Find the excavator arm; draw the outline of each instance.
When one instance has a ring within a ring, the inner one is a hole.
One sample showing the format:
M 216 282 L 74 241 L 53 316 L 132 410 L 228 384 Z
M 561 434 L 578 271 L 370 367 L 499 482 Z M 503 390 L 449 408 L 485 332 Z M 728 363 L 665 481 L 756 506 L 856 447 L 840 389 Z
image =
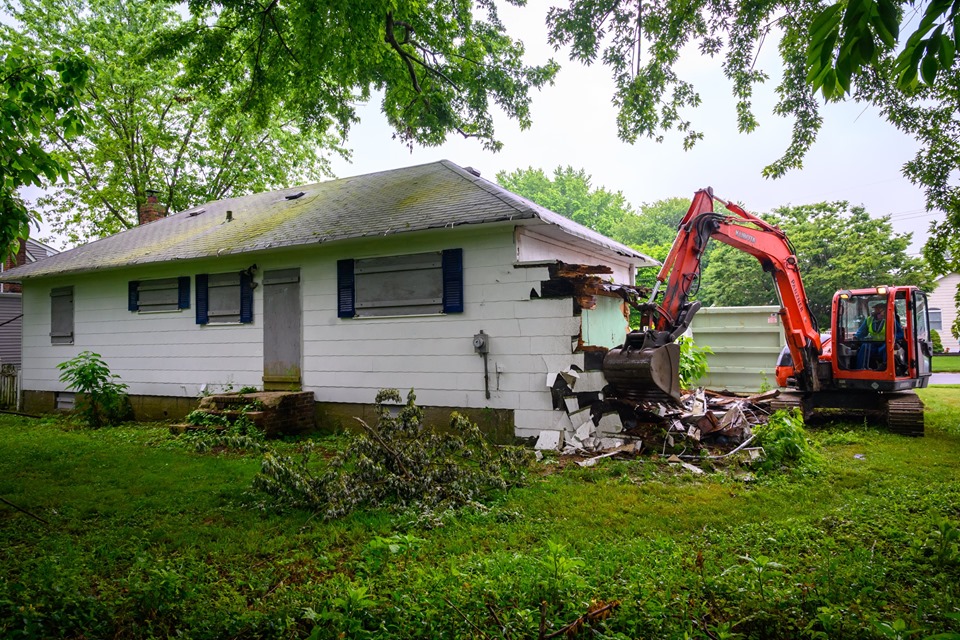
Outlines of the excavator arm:
M 772 274 L 781 303 L 780 316 L 801 388 L 816 392 L 820 387 L 816 369 L 821 349 L 820 337 L 815 318 L 810 310 L 795 256 L 788 239 L 781 230 L 732 203 L 721 200 L 708 188 L 696 193 L 688 211 L 680 223 L 677 237 L 657 277 L 657 286 L 648 303 L 639 305 L 644 328 L 630 333 L 623 346 L 608 353 L 603 365 L 608 380 L 628 395 L 647 397 L 664 394 L 675 398 L 679 396 L 679 349 L 672 343 L 689 325 L 700 306 L 699 302 L 689 300 L 690 293 L 699 278 L 701 259 L 709 241 L 715 239 L 756 257 L 766 271 Z M 721 215 L 714 211 L 714 202 L 720 202 L 731 213 Z

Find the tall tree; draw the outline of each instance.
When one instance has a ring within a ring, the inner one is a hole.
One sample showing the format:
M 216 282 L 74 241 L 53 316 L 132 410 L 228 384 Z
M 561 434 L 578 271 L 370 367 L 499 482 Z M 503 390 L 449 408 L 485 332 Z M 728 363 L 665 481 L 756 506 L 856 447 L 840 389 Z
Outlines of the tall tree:
M 645 254 L 659 261 L 664 261 L 676 238 L 680 221 L 689 209 L 691 202 L 689 198 L 674 197 L 642 204 L 631 229 L 630 236 L 634 240 L 630 244 Z M 637 285 L 654 288 L 659 269 L 648 268 L 637 271 Z M 705 255 L 703 261 L 704 266 L 709 258 Z
M 66 140 L 82 133 L 84 124 L 79 95 L 88 81 L 89 67 L 88 60 L 81 56 L 55 51 L 46 55 L 16 47 L 11 47 L 0 53 L 0 263 L 10 254 L 16 254 L 17 238 L 26 239 L 36 218 L 17 194 L 24 185 L 42 187 L 68 178 L 68 166 L 64 159 L 46 149 L 43 131 L 55 127 Z
M 622 242 L 630 242 L 624 238 L 626 221 L 635 213 L 621 192 L 612 192 L 603 187 L 592 187 L 591 178 L 583 169 L 576 170 L 568 166 L 555 168 L 552 177 L 548 177 L 542 170 L 530 168 L 517 170 L 511 173 L 500 171 L 495 178 L 502 186 L 544 207 L 569 218 L 600 233 Z
M 780 207 L 763 218 L 783 229 L 794 246 L 805 288 L 813 312 L 823 327 L 827 326 L 833 294 L 840 289 L 869 287 L 883 284 L 892 285 L 912 284 L 929 289 L 933 279 L 925 262 L 906 254 L 912 235 L 894 233 L 888 217 L 871 218 L 862 207 L 850 207 L 846 201 L 811 205 Z M 698 298 L 708 305 L 731 306 L 779 304 L 771 276 L 764 272 L 755 258 L 731 247 L 714 242 L 713 254 L 708 264 L 703 267 Z
M 491 108 L 494 103 L 523 127 L 530 125 L 530 90 L 551 82 L 559 67 L 551 61 L 539 66 L 525 65 L 523 43 L 508 36 L 498 16 L 495 2 L 447 1 L 398 2 L 394 0 L 367 0 L 361 3 L 330 0 L 190 0 L 191 21 L 170 33 L 162 50 L 175 53 L 185 46 L 191 46 L 190 77 L 217 86 L 227 80 L 232 98 L 261 119 L 280 103 L 299 114 L 302 122 L 334 122 L 344 130 L 355 120 L 354 103 L 369 98 L 372 90 L 383 90 L 383 110 L 399 138 L 410 144 L 438 145 L 451 133 L 479 139 L 486 148 L 496 150 L 502 146 L 495 136 Z
M 599 59 L 611 69 L 616 85 L 614 101 L 619 108 L 618 121 L 620 138 L 632 142 L 642 135 L 661 141 L 668 130 L 679 131 L 687 148 L 703 137 L 687 113 L 702 102 L 694 85 L 679 74 L 680 51 L 697 48 L 703 56 L 719 56 L 737 102 L 737 127 L 744 133 L 754 132 L 758 124 L 751 104 L 755 86 L 770 79 L 768 73 L 756 66 L 760 47 L 777 38 L 782 79 L 776 89 L 779 99 L 773 113 L 794 119 L 793 136 L 784 153 L 765 168 L 764 175 L 777 178 L 789 170 L 802 167 L 804 156 L 816 139 L 822 123 L 821 106 L 815 92 L 820 89 L 829 101 L 841 99 L 847 92 L 857 101 L 877 106 L 892 124 L 921 142 L 921 150 L 904 167 L 905 176 L 924 189 L 928 208 L 945 212 L 944 220 L 933 223 L 925 255 L 937 271 L 960 270 L 960 190 L 951 174 L 960 161 L 960 121 L 955 114 L 960 87 L 960 60 L 954 55 L 960 36 L 960 2 L 930 2 L 915 29 L 901 36 L 898 27 L 914 0 L 846 0 L 828 5 L 820 0 L 702 0 L 693 4 L 680 1 L 570 0 L 568 6 L 552 8 L 548 16 L 551 42 L 557 47 L 569 46 L 571 58 L 589 64 Z M 904 57 L 897 58 L 897 44 L 903 44 Z
M 74 181 L 59 186 L 38 202 L 55 231 L 74 243 L 109 234 L 137 224 L 137 208 L 146 201 L 146 190 L 158 189 L 161 201 L 175 212 L 201 202 L 321 177 L 327 168 L 327 154 L 338 149 L 335 136 L 320 126 L 299 126 L 296 116 L 279 104 L 257 124 L 243 114 L 230 92 L 218 96 L 184 84 L 184 58 L 192 51 L 188 47 L 178 55 L 160 59 L 144 56 L 158 34 L 181 25 L 180 15 L 162 3 L 110 0 L 5 0 L 6 9 L 18 24 L 3 27 L 2 41 L 45 49 L 87 50 L 97 69 L 95 79 L 84 88 L 79 106 L 87 115 L 87 125 L 81 132 L 71 132 L 53 121 L 44 129 L 52 142 L 52 151 L 72 164 Z

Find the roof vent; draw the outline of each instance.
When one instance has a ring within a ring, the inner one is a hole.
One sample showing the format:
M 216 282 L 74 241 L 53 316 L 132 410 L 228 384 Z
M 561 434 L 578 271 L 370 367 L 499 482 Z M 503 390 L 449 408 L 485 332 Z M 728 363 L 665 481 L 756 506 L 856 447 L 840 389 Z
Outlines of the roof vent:
M 205 212 L 205 209 L 197 209 L 199 210 L 191 211 L 188 213 L 188 217 L 195 217 Z
M 286 201 L 287 200 L 296 200 L 306 194 L 302 191 L 295 194 L 293 194 L 285 196 Z
M 477 177 L 481 177 L 481 172 L 476 169 L 472 167 L 468 166 L 463 168 L 465 169 L 464 170 L 473 175 Z

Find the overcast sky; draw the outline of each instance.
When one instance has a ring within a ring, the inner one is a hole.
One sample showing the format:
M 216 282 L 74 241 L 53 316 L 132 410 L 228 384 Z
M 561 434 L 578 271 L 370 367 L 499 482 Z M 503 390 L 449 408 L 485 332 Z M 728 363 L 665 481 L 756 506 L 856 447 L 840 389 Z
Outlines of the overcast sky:
M 333 165 L 338 178 L 444 159 L 479 170 L 484 177 L 493 180 L 497 171 L 531 167 L 550 172 L 559 165 L 585 169 L 593 178 L 593 185 L 621 191 L 633 205 L 676 196 L 690 197 L 700 187 L 712 186 L 719 197 L 743 203 L 750 211 L 763 212 L 780 205 L 842 200 L 864 205 L 872 216 L 891 214 L 896 232 L 914 232 L 913 252 L 921 247 L 934 214 L 925 212 L 922 191 L 903 178 L 900 167 L 912 157 L 919 145 L 883 120 L 876 108 L 853 104 L 831 105 L 824 110 L 825 124 L 802 169 L 775 181 L 762 178 L 761 169 L 779 157 L 788 145 L 792 122 L 772 114 L 778 75 L 776 42 L 769 37 L 757 64 L 772 77 L 753 100 L 760 126 L 754 134 L 738 135 L 729 82 L 722 76 L 721 60 L 700 57 L 695 50 L 682 55 L 680 74 L 698 88 L 704 103 L 695 111 L 685 114 L 706 137 L 692 150 L 684 153 L 680 134 L 667 135 L 662 144 L 644 138 L 632 146 L 618 140 L 612 96 L 613 86 L 608 69 L 600 65 L 589 68 L 568 60 L 566 51 L 553 52 L 547 44 L 544 20 L 550 1 L 532 0 L 526 8 L 501 7 L 501 17 L 513 35 L 522 37 L 527 49 L 527 61 L 534 64 L 553 56 L 563 66 L 555 85 L 535 94 L 532 107 L 533 126 L 525 131 L 504 117 L 497 119 L 497 135 L 506 144 L 500 153 L 485 152 L 476 140 L 451 139 L 441 147 L 409 149 L 394 139 L 376 100 L 360 109 L 361 123 L 354 128 L 347 144 L 353 151 L 352 163 L 337 159 Z
M 634 206 L 670 197 L 690 197 L 699 187 L 712 186 L 719 197 L 743 203 L 749 211 L 764 212 L 781 205 L 843 200 L 864 205 L 872 216 L 891 215 L 896 232 L 914 232 L 911 251 L 917 253 L 925 240 L 929 223 L 937 214 L 925 212 L 922 191 L 903 178 L 901 168 L 913 155 L 919 145 L 884 121 L 875 108 L 854 104 L 831 105 L 823 110 L 826 122 L 802 169 L 776 181 L 762 178 L 761 169 L 779 157 L 788 145 L 792 122 L 772 115 L 779 68 L 775 39 L 768 38 L 756 65 L 772 78 L 759 90 L 753 102 L 760 125 L 755 134 L 738 135 L 729 82 L 722 75 L 721 60 L 702 57 L 693 49 L 683 54 L 678 69 L 681 77 L 694 83 L 704 102 L 698 109 L 684 114 L 706 137 L 686 153 L 679 134 L 668 134 L 661 145 L 645 138 L 630 146 L 617 138 L 612 82 L 607 68 L 599 66 L 588 68 L 567 59 L 567 51 L 554 52 L 547 44 L 545 17 L 548 7 L 559 0 L 530 0 L 527 7 L 500 6 L 500 16 L 513 36 L 522 38 L 527 48 L 527 61 L 533 65 L 553 57 L 563 66 L 555 85 L 533 95 L 532 127 L 525 132 L 504 116 L 497 118 L 497 136 L 505 145 L 500 153 L 485 152 L 478 141 L 453 138 L 440 147 L 410 149 L 393 138 L 377 99 L 359 109 L 361 122 L 354 127 L 346 145 L 353 150 L 352 162 L 334 158 L 333 169 L 339 178 L 445 159 L 479 170 L 484 177 L 494 181 L 497 171 L 531 167 L 551 173 L 555 167 L 568 165 L 589 172 L 594 185 L 621 192 Z M 34 189 L 23 194 L 28 198 L 37 196 Z

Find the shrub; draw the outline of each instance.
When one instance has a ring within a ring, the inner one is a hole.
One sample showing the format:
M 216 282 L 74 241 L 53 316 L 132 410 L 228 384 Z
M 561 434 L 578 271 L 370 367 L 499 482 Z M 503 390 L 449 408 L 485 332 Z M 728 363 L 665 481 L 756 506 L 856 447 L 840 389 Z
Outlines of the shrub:
M 57 365 L 61 372 L 60 381 L 67 383 L 69 389 L 80 393 L 78 408 L 87 425 L 92 428 L 98 428 L 107 425 L 113 425 L 131 417 L 132 409 L 126 391 L 128 385 L 118 382 L 119 376 L 111 373 L 108 367 L 99 354 L 88 351 L 84 351 L 72 359 Z
M 207 428 L 188 432 L 179 438 L 193 444 L 197 453 L 213 453 L 232 452 L 236 453 L 253 452 L 261 453 L 267 450 L 265 442 L 265 433 L 244 414 L 233 419 L 224 415 L 212 413 L 202 410 L 195 410 L 185 417 L 186 424 L 194 426 Z
M 799 409 L 790 410 L 779 410 L 772 414 L 766 424 L 759 424 L 754 427 L 757 445 L 764 447 L 765 457 L 757 463 L 758 471 L 778 470 L 781 466 L 801 466 L 814 463 L 820 460 L 806 436 L 803 418 Z
M 359 419 L 364 432 L 353 436 L 321 475 L 315 475 L 310 466 L 311 448 L 308 444 L 299 460 L 269 452 L 265 454 L 260 472 L 254 480 L 254 487 L 274 497 L 278 503 L 319 510 L 328 518 L 339 517 L 361 507 L 412 507 L 427 511 L 434 509 L 456 508 L 481 499 L 493 490 L 504 489 L 522 482 L 529 462 L 529 453 L 519 447 L 497 448 L 488 443 L 477 426 L 461 414 L 451 414 L 449 433 L 438 433 L 423 424 L 423 411 L 416 406 L 414 391 L 409 392 L 406 403 L 394 417 L 386 402 L 399 403 L 402 398 L 397 390 L 380 390 L 376 398 L 377 425 L 371 426 Z
M 931 329 L 930 332 L 931 339 L 933 351 L 935 353 L 943 353 L 944 350 L 941 338 L 938 331 Z
M 713 353 L 709 347 L 698 347 L 692 338 L 685 336 L 680 336 L 677 340 L 680 350 L 679 374 L 681 388 L 688 389 L 693 388 L 697 381 L 705 376 L 709 370 L 707 355 Z

